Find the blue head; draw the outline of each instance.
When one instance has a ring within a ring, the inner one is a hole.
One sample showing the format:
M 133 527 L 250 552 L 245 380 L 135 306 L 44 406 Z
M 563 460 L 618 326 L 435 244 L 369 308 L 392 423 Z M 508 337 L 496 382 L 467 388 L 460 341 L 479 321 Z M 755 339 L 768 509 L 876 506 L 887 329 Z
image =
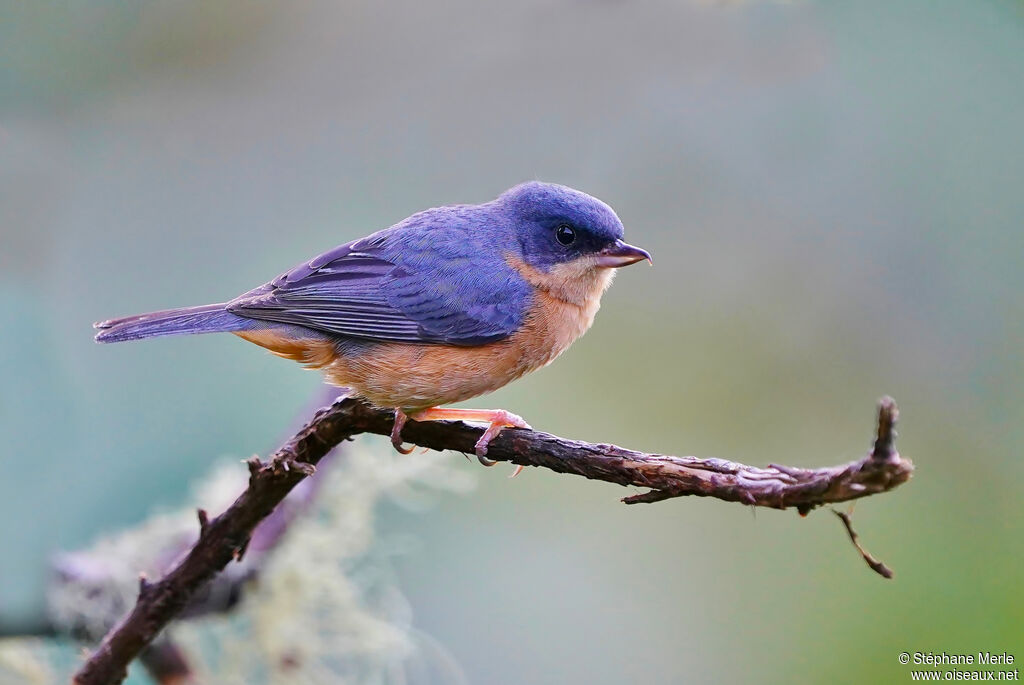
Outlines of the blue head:
M 524 262 L 544 273 L 559 265 L 570 263 L 585 263 L 596 268 L 615 268 L 651 258 L 647 252 L 622 242 L 623 225 L 613 210 L 605 203 L 582 192 L 560 185 L 538 182 L 528 182 L 515 187 L 502 194 L 496 202 L 509 214 L 516 229 Z

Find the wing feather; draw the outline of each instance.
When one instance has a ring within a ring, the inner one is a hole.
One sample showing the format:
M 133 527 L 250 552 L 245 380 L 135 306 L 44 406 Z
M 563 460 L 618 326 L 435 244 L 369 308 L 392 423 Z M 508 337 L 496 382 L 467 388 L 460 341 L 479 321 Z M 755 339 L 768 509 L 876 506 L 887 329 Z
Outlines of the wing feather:
M 502 339 L 518 329 L 525 315 L 527 288 L 519 276 L 505 265 L 504 275 L 491 268 L 481 275 L 453 268 L 452 260 L 430 260 L 430 245 L 417 245 L 416 259 L 408 258 L 385 232 L 342 245 L 288 271 L 267 284 L 230 301 L 226 310 L 248 318 L 302 326 L 331 334 L 382 341 L 478 345 Z

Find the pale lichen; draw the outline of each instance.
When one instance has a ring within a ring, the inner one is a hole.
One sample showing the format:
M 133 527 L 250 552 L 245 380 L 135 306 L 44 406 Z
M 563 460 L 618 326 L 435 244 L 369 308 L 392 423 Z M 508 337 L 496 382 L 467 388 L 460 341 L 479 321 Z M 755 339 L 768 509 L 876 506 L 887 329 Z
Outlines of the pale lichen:
M 472 478 L 466 471 L 453 468 L 450 457 L 435 453 L 406 456 L 361 446 L 347 448 L 343 462 L 331 465 L 313 507 L 290 531 L 261 571 L 255 589 L 231 615 L 177 624 L 172 631 L 175 640 L 186 649 L 200 681 L 230 684 L 257 683 L 408 683 L 408 671 L 443 670 L 449 674 L 448 682 L 461 682 L 458 671 L 431 641 L 422 639 L 411 627 L 411 611 L 389 568 L 389 540 L 380 540 L 375 531 L 374 519 L 377 506 L 386 496 L 402 503 L 422 504 L 424 496 L 439 490 L 464 491 L 472 487 Z
M 230 612 L 213 612 L 172 624 L 165 634 L 183 651 L 198 681 L 228 685 L 260 683 L 352 683 L 465 682 L 459 668 L 441 646 L 412 628 L 412 612 L 391 570 L 390 558 L 405 545 L 399 535 L 381 539 L 374 524 L 378 505 L 385 499 L 416 510 L 428 505 L 439 492 L 466 492 L 474 486 L 472 473 L 457 467 L 450 456 L 434 452 L 401 456 L 371 439 L 345 445 L 343 454 L 323 464 L 315 481 L 299 487 L 315 487 L 315 495 L 270 550 L 250 550 L 241 563 L 233 563 L 224 571 L 243 585 L 242 600 Z M 58 631 L 96 640 L 137 600 L 140 572 L 155 581 L 195 540 L 199 529 L 195 506 L 202 506 L 212 517 L 226 508 L 244 488 L 248 471 L 236 461 L 218 465 L 195 490 L 192 506 L 155 515 L 135 528 L 104 537 L 85 550 L 61 554 L 54 562 L 56 573 L 48 597 L 51 622 Z M 0 642 L 0 685 L 10 682 L 46 683 L 63 681 L 55 673 L 65 672 L 76 659 L 53 641 L 23 639 Z

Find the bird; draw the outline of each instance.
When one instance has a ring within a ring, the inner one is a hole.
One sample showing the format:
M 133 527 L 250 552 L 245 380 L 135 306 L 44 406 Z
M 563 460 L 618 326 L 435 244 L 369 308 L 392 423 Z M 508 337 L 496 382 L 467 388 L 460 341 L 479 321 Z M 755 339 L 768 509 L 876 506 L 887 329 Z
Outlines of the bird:
M 228 302 L 158 311 L 97 322 L 96 342 L 111 343 L 164 336 L 228 332 L 306 367 L 322 370 L 328 383 L 344 388 L 372 405 L 396 411 L 391 441 L 397 451 L 408 454 L 400 436 L 406 421 L 457 419 L 488 424 L 475 446 L 476 457 L 488 467 L 496 462 L 486 457 L 489 443 L 505 428 L 531 428 L 522 418 L 508 411 L 444 407 L 489 393 L 553 361 L 591 327 L 603 296 L 618 268 L 653 258 L 648 252 L 623 241 L 624 226 L 614 211 L 600 199 L 563 185 L 533 181 L 515 186 L 489 202 L 435 207 L 412 215 L 391 227 L 331 249 Z

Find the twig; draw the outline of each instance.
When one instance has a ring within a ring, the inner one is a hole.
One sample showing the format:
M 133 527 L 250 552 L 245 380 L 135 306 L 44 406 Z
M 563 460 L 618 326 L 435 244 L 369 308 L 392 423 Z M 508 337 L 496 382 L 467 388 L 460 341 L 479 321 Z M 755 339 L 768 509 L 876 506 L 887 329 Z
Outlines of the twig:
M 833 509 L 832 511 L 842 522 L 848 534 L 851 541 L 869 567 L 884 578 L 891 579 L 894 575 L 893 571 L 882 562 L 874 557 L 863 548 L 859 541 L 859 537 L 852 526 L 851 515 L 849 512 L 843 512 Z
M 911 461 L 901 458 L 893 446 L 896 406 L 889 397 L 879 404 L 879 430 L 873 451 L 864 458 L 844 465 L 818 469 L 803 469 L 775 466 L 758 468 L 724 460 L 649 454 L 607 445 L 568 440 L 544 433 L 525 429 L 505 429 L 491 442 L 487 455 L 492 460 L 539 467 L 623 485 L 651 488 L 649 492 L 624 498 L 626 503 L 651 502 L 687 495 L 708 496 L 732 502 L 780 509 L 795 508 L 803 514 L 818 506 L 856 499 L 889 490 L 907 481 L 914 470 Z M 343 397 L 321 411 L 266 463 L 251 459 L 249 488 L 221 515 L 206 522 L 205 531 L 188 553 L 159 581 L 149 584 L 131 612 L 114 627 L 74 677 L 76 685 L 97 685 L 120 682 L 126 676 L 127 666 L 187 604 L 193 594 L 243 551 L 255 526 L 295 487 L 336 444 L 360 433 L 390 434 L 395 416 L 391 411 L 374 408 L 355 398 Z M 403 432 L 403 440 L 433 449 L 471 453 L 483 429 L 458 422 L 409 422 Z

